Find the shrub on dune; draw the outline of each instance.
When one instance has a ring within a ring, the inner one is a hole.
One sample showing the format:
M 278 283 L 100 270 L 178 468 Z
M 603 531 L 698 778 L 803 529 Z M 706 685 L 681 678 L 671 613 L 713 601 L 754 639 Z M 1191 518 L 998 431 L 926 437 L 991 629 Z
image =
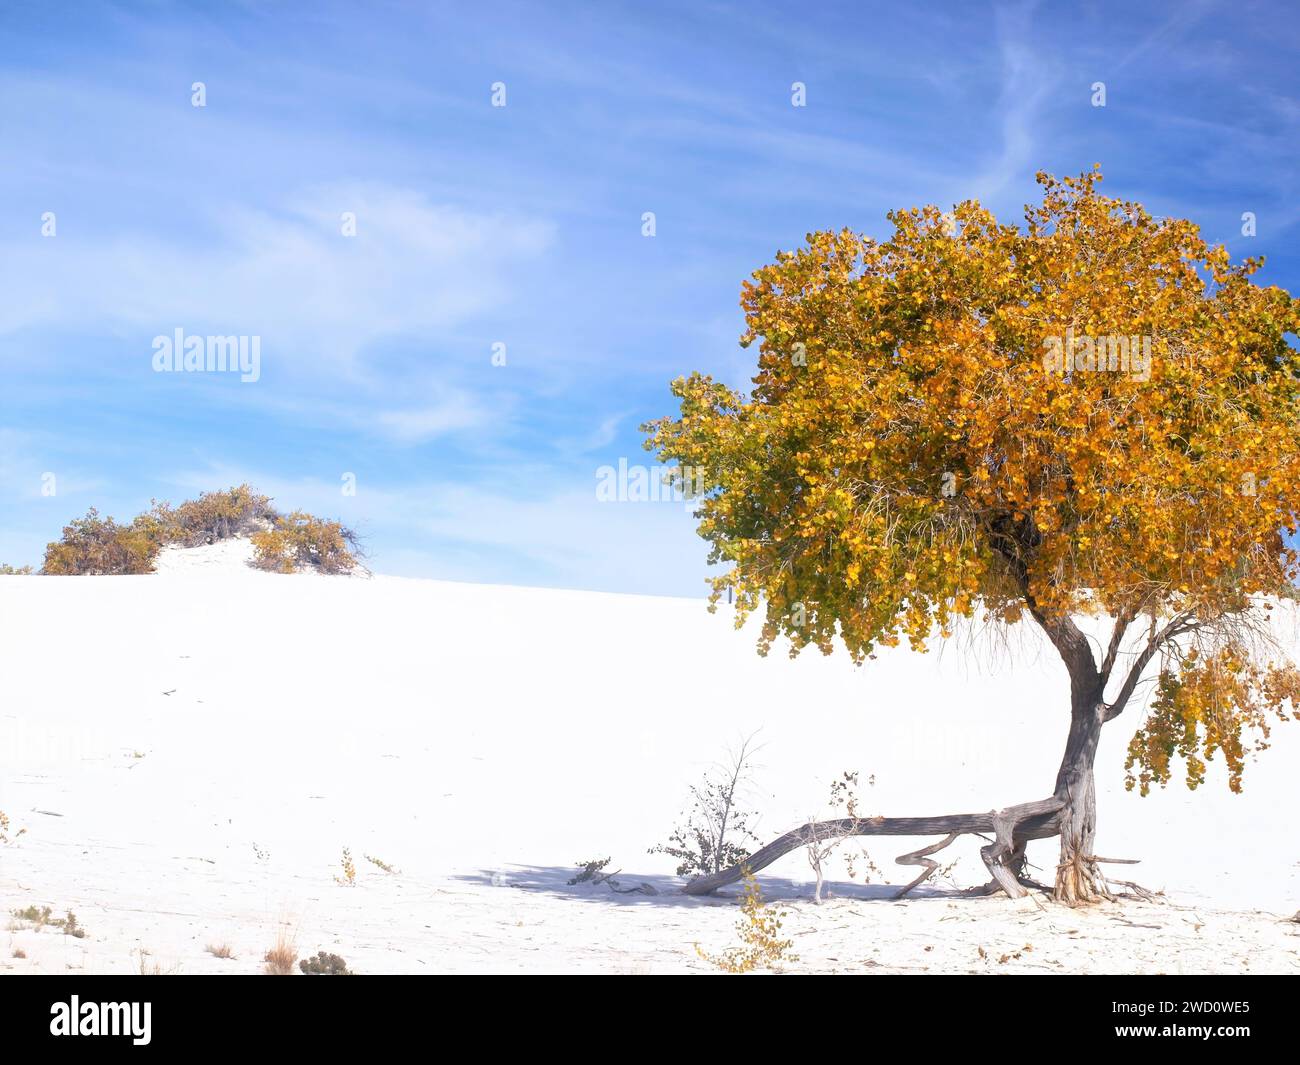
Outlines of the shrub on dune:
M 350 572 L 357 564 L 360 547 L 355 533 L 338 522 L 321 519 L 299 511 L 283 517 L 273 508 L 271 499 L 244 484 L 227 490 L 205 493 L 176 507 L 155 500 L 150 510 L 136 517 L 128 526 L 117 523 L 113 518 L 101 518 L 95 508 L 65 526 L 61 539 L 47 545 L 42 573 L 56 575 L 144 574 L 153 572 L 156 557 L 164 546 L 196 547 L 235 537 L 250 537 L 257 551 L 255 566 L 286 573 L 305 566 L 333 574 Z
M 254 534 L 251 539 L 255 549 L 254 566 L 275 572 L 290 573 L 302 568 L 313 568 L 328 574 L 348 573 L 357 565 L 358 541 L 355 533 L 338 522 L 325 520 L 297 511 L 278 520 L 272 528 Z
M 61 539 L 47 546 L 43 570 L 45 574 L 66 575 L 137 574 L 152 572 L 154 558 L 161 546 L 154 529 L 134 523 L 129 526 L 121 526 L 111 518 L 101 518 L 93 506 L 83 518 L 75 519 L 64 528 Z

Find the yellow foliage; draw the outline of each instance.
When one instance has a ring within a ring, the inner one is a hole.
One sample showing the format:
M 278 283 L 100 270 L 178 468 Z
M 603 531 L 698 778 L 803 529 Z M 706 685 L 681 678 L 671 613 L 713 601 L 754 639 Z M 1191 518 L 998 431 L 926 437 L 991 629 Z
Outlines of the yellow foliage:
M 1207 247 L 1190 221 L 1154 221 L 1140 205 L 1102 197 L 1096 173 L 1059 181 L 1040 174 L 1045 202 L 1029 211 L 1027 232 L 1003 224 L 972 200 L 957 206 L 958 233 L 951 235 L 937 207 L 892 213 L 895 233 L 883 244 L 847 231 L 810 234 L 807 246 L 756 272 L 741 294 L 748 327 L 742 342 L 760 341 L 759 372 L 747 397 L 699 374 L 674 382 L 681 417 L 649 423 L 647 446 L 666 460 L 709 470 L 715 489 L 699 502 L 700 534 L 713 543 L 712 561 L 732 564 L 714 583 L 714 599 L 733 588 L 742 614 L 766 603 L 764 650 L 778 633 L 828 651 L 836 633 L 859 661 L 887 634 L 920 644 L 951 614 L 973 612 L 977 599 L 998 613 L 1024 596 L 1007 571 L 1021 565 L 1037 605 L 1047 613 L 1089 606 L 1110 611 L 1157 596 L 1215 610 L 1256 591 L 1275 591 L 1296 561 L 1279 532 L 1296 528 L 1291 487 L 1300 475 L 1300 356 L 1284 339 L 1300 326 L 1300 300 L 1249 281 L 1259 262 L 1230 266 L 1224 249 Z M 1067 333 L 1152 337 L 1151 373 L 1045 371 L 1044 343 Z M 1032 527 L 1035 547 L 1008 561 L 1006 550 L 1024 527 Z M 794 603 L 816 604 L 794 623 Z M 797 343 L 806 348 L 807 361 L 790 358 Z M 1239 490 L 1247 473 L 1255 493 Z
M 783 913 L 764 903 L 758 883 L 753 875 L 746 873 L 744 878 L 745 894 L 741 909 L 743 914 L 736 927 L 742 945 L 728 948 L 720 955 L 709 954 L 696 945 L 695 950 L 700 957 L 728 973 L 737 974 L 749 973 L 759 968 L 774 968 L 782 962 L 798 961 L 797 956 L 789 952 L 793 941 L 780 938 Z
M 272 528 L 255 534 L 250 538 L 255 550 L 254 564 L 261 568 L 289 574 L 302 567 L 312 567 L 326 573 L 341 573 L 351 571 L 358 564 L 354 554 L 355 538 L 341 523 L 317 518 L 299 511 L 279 519 Z
M 1221 751 L 1228 771 L 1229 789 L 1239 793 L 1247 755 L 1267 748 L 1272 720 L 1300 719 L 1300 672 L 1290 665 L 1262 667 L 1251 664 L 1240 648 L 1227 648 L 1202 663 L 1193 652 L 1179 674 L 1167 669 L 1160 673 L 1157 694 L 1146 722 L 1130 742 L 1126 764 L 1126 788 L 1147 795 L 1153 782 L 1164 788 L 1172 777 L 1172 760 L 1176 754 L 1185 760 L 1187 788 L 1193 790 L 1204 782 L 1208 762 Z M 1252 745 L 1246 736 L 1253 733 L 1259 736 Z
M 1253 283 L 1260 259 L 1231 264 L 1225 247 L 1208 245 L 1189 220 L 1154 219 L 1140 204 L 1102 196 L 1097 171 L 1059 180 L 1041 173 L 1042 203 L 1028 207 L 1024 226 L 1006 225 L 973 200 L 954 207 L 955 228 L 935 206 L 891 212 L 892 234 L 880 241 L 849 231 L 809 233 L 804 247 L 780 254 L 743 284 L 744 344 L 758 343 L 758 371 L 747 395 L 699 373 L 673 382 L 680 413 L 643 426 L 661 461 L 709 471 L 710 485 L 694 513 L 721 574 L 713 579 L 711 605 L 733 593 L 738 620 L 762 610 L 761 654 L 784 636 L 793 656 L 811 644 L 827 654 L 840 639 L 856 662 L 905 639 L 918 651 L 976 613 L 1011 625 L 1029 616 L 1041 623 L 1079 613 L 1211 619 L 1242 613 L 1260 596 L 1286 592 L 1297 578 L 1295 485 L 1300 482 L 1300 302 L 1282 289 Z M 1232 721 L 1208 732 L 1218 749 L 1229 750 Z M 1159 739 L 1138 760 L 1163 749 Z

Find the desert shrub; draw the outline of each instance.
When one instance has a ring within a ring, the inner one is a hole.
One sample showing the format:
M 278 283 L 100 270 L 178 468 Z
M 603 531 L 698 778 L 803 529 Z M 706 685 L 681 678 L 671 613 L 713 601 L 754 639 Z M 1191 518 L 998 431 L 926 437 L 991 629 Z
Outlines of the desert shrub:
M 155 504 L 153 513 L 160 524 L 168 530 L 170 538 L 184 546 L 192 547 L 263 530 L 278 518 L 270 498 L 255 491 L 246 483 L 228 490 L 204 493 L 195 499 L 183 503 L 174 509 L 165 504 Z
M 358 564 L 359 542 L 355 533 L 338 522 L 320 519 L 299 511 L 277 519 L 273 527 L 253 534 L 251 538 L 255 550 L 254 565 L 265 570 L 288 573 L 304 568 L 313 568 L 328 574 L 347 573 Z
M 65 935 L 69 935 L 79 939 L 87 937 L 86 930 L 80 925 L 73 911 L 67 911 L 66 916 L 62 918 L 53 917 L 52 907 L 38 907 L 30 905 L 24 908 L 11 910 L 13 917 L 31 924 L 36 931 L 41 931 L 46 925 L 61 929 Z
M 776 968 L 783 962 L 798 961 L 797 956 L 791 953 L 792 941 L 780 937 L 784 912 L 764 903 L 757 880 L 747 872 L 744 879 L 745 895 L 741 908 L 742 914 L 736 926 L 741 945 L 727 948 L 721 955 L 709 955 L 696 944 L 695 949 L 700 957 L 728 973 L 737 974 L 749 973 L 758 968 Z
M 205 947 L 206 951 L 217 959 L 230 960 L 235 958 L 233 951 L 229 944 L 223 942 L 216 944 L 210 944 Z
M 0 575 L 32 575 L 33 569 L 29 564 L 21 567 L 15 567 L 9 564 L 0 564 Z
M 52 919 L 52 909 L 48 907 L 38 908 L 32 904 L 25 908 L 11 910 L 12 915 L 19 920 L 30 922 L 38 931 L 47 924 L 56 922 Z
M 353 975 L 342 958 L 338 955 L 320 951 L 315 958 L 301 960 L 298 965 L 304 975 Z
M 61 539 L 47 545 L 42 573 L 64 575 L 151 573 L 159 551 L 169 543 L 191 548 L 238 536 L 250 536 L 256 549 L 255 566 L 286 573 L 308 566 L 330 574 L 350 572 L 357 563 L 361 552 L 356 534 L 338 522 L 324 520 L 299 511 L 283 517 L 273 508 L 271 499 L 244 484 L 227 490 L 208 492 L 174 507 L 158 500 L 126 526 L 110 518 L 101 518 L 94 508 L 64 527 Z M 5 566 L 0 573 L 31 572 Z
M 161 531 L 151 523 L 120 525 L 111 518 L 101 518 L 93 506 L 83 518 L 75 519 L 63 529 L 61 540 L 47 544 L 43 568 L 44 574 L 69 575 L 139 574 L 152 572 L 154 558 L 165 541 L 161 536 Z
M 690 787 L 691 804 L 682 821 L 670 833 L 668 841 L 650 848 L 649 853 L 664 853 L 678 860 L 677 875 L 682 877 L 712 874 L 745 861 L 751 854 L 746 844 L 759 842 L 749 827 L 754 813 L 740 808 L 741 793 L 749 783 L 753 772 L 752 737 L 748 737 L 731 756 L 728 763 L 710 770 L 699 783 Z

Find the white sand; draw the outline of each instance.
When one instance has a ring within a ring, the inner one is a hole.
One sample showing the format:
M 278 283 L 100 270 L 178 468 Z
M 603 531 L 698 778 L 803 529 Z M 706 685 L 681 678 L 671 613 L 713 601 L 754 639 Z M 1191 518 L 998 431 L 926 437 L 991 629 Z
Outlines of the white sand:
M 843 656 L 758 659 L 752 636 L 693 601 L 404 580 L 273 576 L 246 568 L 246 543 L 168 553 L 152 577 L 1 578 L 0 807 L 24 833 L 0 849 L 0 908 L 72 909 L 89 934 L 82 940 L 13 920 L 0 929 L 0 972 L 134 972 L 143 949 L 150 965 L 184 973 L 257 971 L 281 921 L 293 926 L 300 952 L 335 951 L 360 972 L 523 971 L 708 971 L 692 944 L 716 951 L 734 943 L 735 899 L 674 896 L 673 861 L 645 853 L 677 821 L 690 782 L 740 736 L 761 729 L 761 768 L 751 797 L 764 839 L 825 808 L 828 782 L 846 768 L 877 776 L 863 803 L 872 812 L 905 815 L 987 809 L 1048 794 L 1067 722 L 1065 673 L 1028 630 L 1015 665 L 982 666 L 983 653 L 952 645 L 942 656 L 891 652 L 857 670 Z M 1245 796 L 1230 796 L 1217 774 L 1195 795 L 1178 786 L 1144 800 L 1122 790 L 1124 748 L 1138 720 L 1130 715 L 1107 728 L 1098 761 L 1100 852 L 1143 860 L 1114 874 L 1167 892 L 1167 900 L 1071 910 L 1035 899 L 957 899 L 943 883 L 905 903 L 887 902 L 883 888 L 837 881 L 827 905 L 813 906 L 805 858 L 791 854 L 760 878 L 767 896 L 783 903 L 801 971 L 1299 972 L 1300 849 L 1288 826 L 1300 761 L 1299 727 L 1277 729 L 1274 748 L 1247 771 Z M 651 880 L 662 894 L 616 896 L 603 887 L 564 885 L 578 860 L 610 855 L 625 884 Z M 927 841 L 872 840 L 870 853 L 895 884 L 911 878 L 892 858 Z M 983 882 L 975 839 L 968 836 L 938 857 L 958 860 L 956 884 Z M 1047 869 L 1056 861 L 1054 841 L 1031 844 L 1030 860 Z M 337 885 L 343 847 L 356 858 L 356 884 Z M 203 948 L 225 942 L 238 957 L 219 961 Z M 401 873 L 385 874 L 363 856 L 391 862 Z

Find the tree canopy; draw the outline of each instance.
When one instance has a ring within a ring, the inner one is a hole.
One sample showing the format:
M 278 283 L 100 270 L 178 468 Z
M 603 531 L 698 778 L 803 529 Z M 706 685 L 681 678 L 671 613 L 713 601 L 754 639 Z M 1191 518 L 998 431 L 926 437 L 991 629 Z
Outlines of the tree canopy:
M 1257 640 L 1263 629 L 1246 621 L 1268 597 L 1289 593 L 1296 576 L 1294 485 L 1300 482 L 1300 353 L 1288 340 L 1300 331 L 1300 299 L 1252 280 L 1263 260 L 1234 263 L 1188 220 L 1155 218 L 1139 204 L 1102 196 L 1096 170 L 1061 180 L 1039 173 L 1043 202 L 1026 208 L 1025 227 L 1003 224 L 977 202 L 891 212 L 893 234 L 882 242 L 848 231 L 810 233 L 801 249 L 781 253 L 743 285 L 744 344 L 759 342 L 758 372 L 747 396 L 699 373 L 673 382 L 681 416 L 649 423 L 646 446 L 680 467 L 706 471 L 709 490 L 698 500 L 699 531 L 725 570 L 713 580 L 713 601 L 734 590 L 739 623 L 762 609 L 761 652 L 784 635 L 794 655 L 811 643 L 828 654 L 838 637 L 856 662 L 905 639 L 919 651 L 950 634 L 956 618 L 980 616 L 1013 624 L 1029 614 L 1060 647 L 1072 613 L 1105 614 L 1118 621 L 1102 667 L 1102 686 L 1134 631 L 1143 634 L 1112 707 L 1118 714 L 1152 655 L 1162 655 L 1160 685 L 1146 727 L 1130 749 L 1135 784 L 1168 781 L 1172 754 L 1184 755 L 1193 787 L 1204 773 L 1200 756 L 1223 751 L 1238 787 L 1247 730 L 1263 727 L 1300 693 L 1300 677 Z

